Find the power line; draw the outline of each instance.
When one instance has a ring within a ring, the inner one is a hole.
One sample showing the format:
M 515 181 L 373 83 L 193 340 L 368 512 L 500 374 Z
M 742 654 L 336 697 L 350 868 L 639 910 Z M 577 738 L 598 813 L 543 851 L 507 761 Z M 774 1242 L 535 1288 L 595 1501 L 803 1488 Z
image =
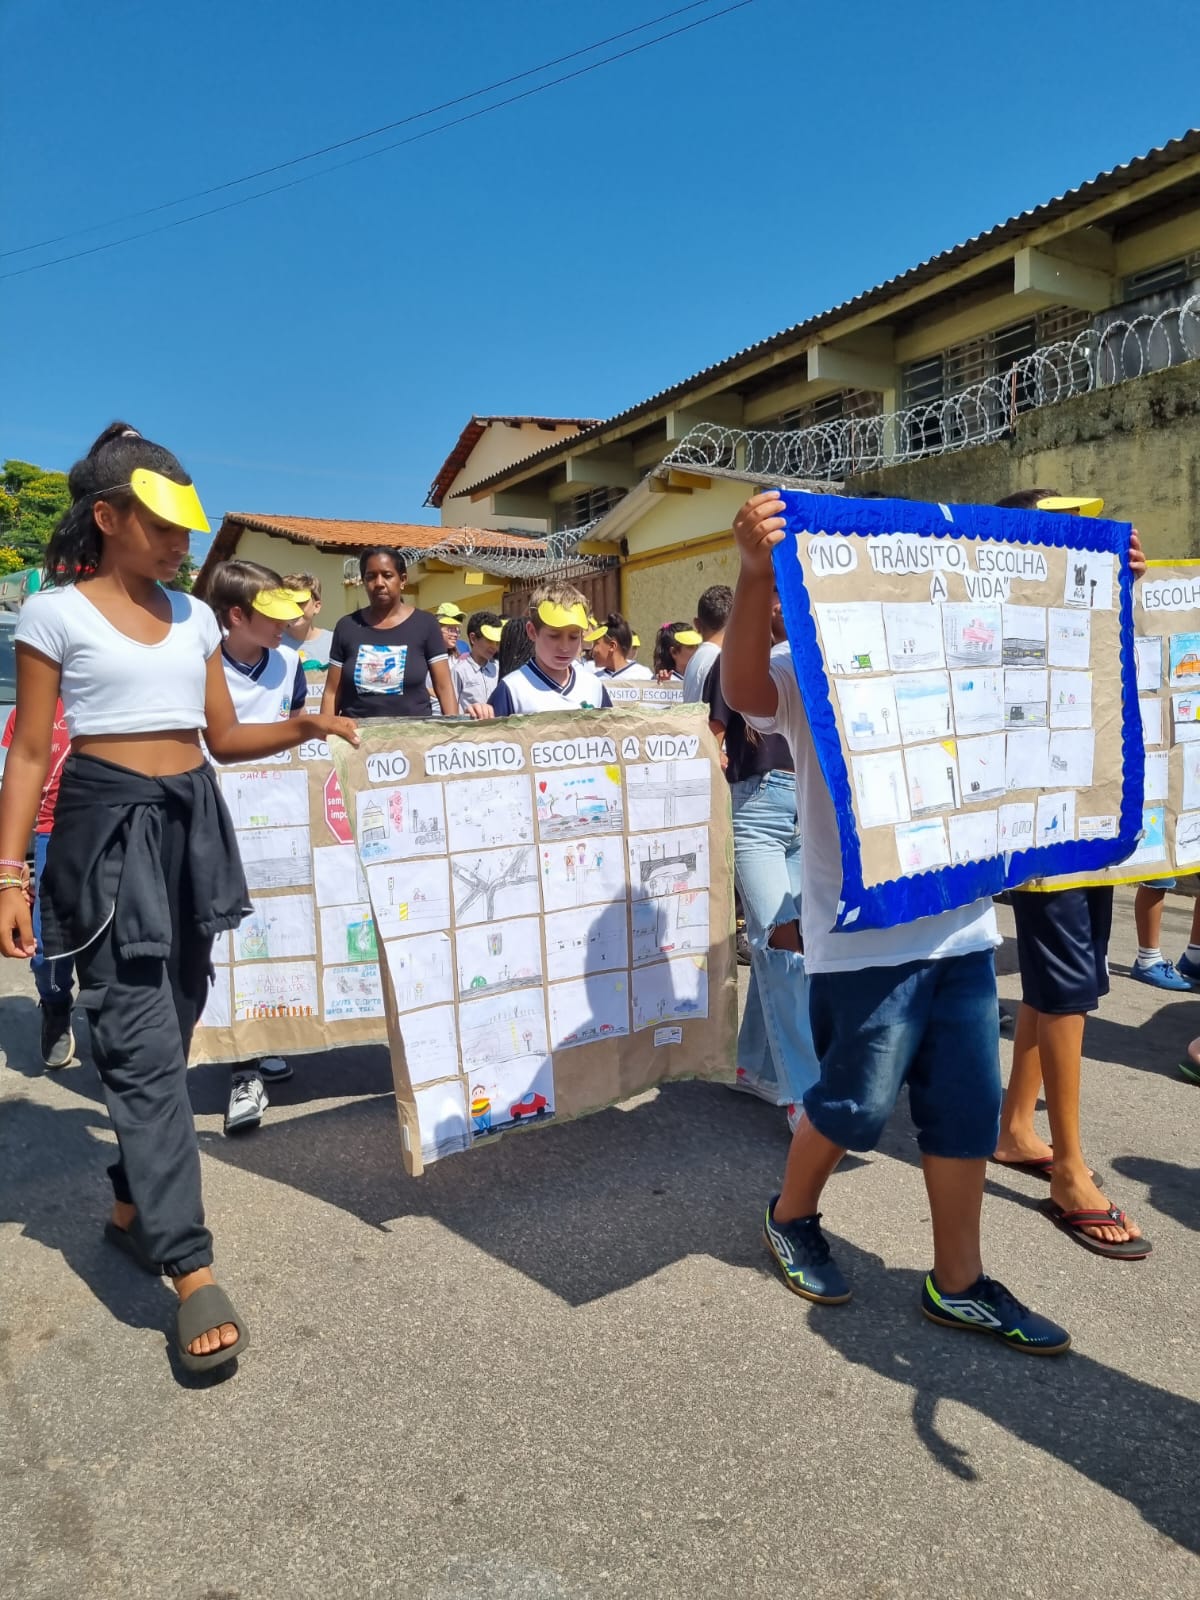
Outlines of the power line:
M 0 274 L 0 282 L 122 246 L 245 205 L 460 126 L 673 39 L 753 4 L 756 0 L 735 0 L 721 9 L 547 81 L 401 139 L 281 183 L 114 240 Z M 50 239 L 0 253 L 0 259 L 42 248 L 106 227 L 157 213 L 287 169 L 469 101 L 573 59 L 706 4 L 712 0 L 693 0 L 687 5 L 478 90 L 268 168 L 135 213 L 68 232 Z
M 51 238 L 0 252 L 1 259 L 43 248 L 110 226 L 114 227 L 251 182 L 434 115 L 548 70 L 707 4 L 713 0 L 692 0 L 687 4 L 659 16 L 476 90 L 302 155 L 169 201 L 97 223 L 73 229 Z

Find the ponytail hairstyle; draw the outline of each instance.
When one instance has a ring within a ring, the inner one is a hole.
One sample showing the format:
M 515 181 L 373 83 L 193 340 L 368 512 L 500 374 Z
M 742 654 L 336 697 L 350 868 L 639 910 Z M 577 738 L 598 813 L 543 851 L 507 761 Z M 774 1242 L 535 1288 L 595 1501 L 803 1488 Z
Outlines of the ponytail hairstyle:
M 534 656 L 534 645 L 529 637 L 526 616 L 510 617 L 504 624 L 498 652 L 498 679 L 502 679 L 508 674 L 517 670 Z
M 145 439 L 125 422 L 115 421 L 95 440 L 85 457 L 73 464 L 67 479 L 72 502 L 49 539 L 44 560 L 44 582 L 59 587 L 93 578 L 100 564 L 104 538 L 95 520 L 94 507 L 98 499 L 122 508 L 136 499 L 129 487 L 133 472 L 140 468 L 155 472 L 182 486 L 193 482 L 174 455 L 163 447 Z
M 619 648 L 624 657 L 628 658 L 632 649 L 632 630 L 627 620 L 619 613 L 608 613 L 606 621 L 606 637 Z
M 665 623 L 659 628 L 655 642 L 653 656 L 653 667 L 656 673 L 665 673 L 670 674 L 676 671 L 671 649 L 675 642 L 676 634 L 691 629 L 691 624 L 683 620 L 670 623 Z

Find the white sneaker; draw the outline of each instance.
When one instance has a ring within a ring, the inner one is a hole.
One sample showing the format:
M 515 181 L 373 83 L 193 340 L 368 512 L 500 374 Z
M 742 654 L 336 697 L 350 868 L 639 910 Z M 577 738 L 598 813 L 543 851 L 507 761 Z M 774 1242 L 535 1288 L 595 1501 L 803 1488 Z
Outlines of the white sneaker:
M 257 1070 L 234 1072 L 229 1101 L 225 1117 L 224 1130 L 226 1134 L 258 1127 L 269 1102 L 262 1079 Z
M 283 1058 L 275 1056 L 269 1056 L 260 1059 L 257 1068 L 259 1074 L 267 1083 L 282 1082 L 293 1077 L 293 1067 Z
M 803 1116 L 803 1107 L 796 1104 L 789 1104 L 786 1109 L 787 1121 L 790 1133 L 794 1135 Z

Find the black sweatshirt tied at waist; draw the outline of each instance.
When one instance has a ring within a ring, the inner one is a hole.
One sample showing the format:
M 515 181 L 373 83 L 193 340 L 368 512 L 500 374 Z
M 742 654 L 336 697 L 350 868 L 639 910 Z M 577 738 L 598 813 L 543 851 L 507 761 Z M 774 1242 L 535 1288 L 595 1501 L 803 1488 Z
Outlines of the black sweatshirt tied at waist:
M 168 957 L 172 944 L 172 917 L 161 862 L 163 819 L 170 809 L 185 816 L 188 840 L 187 858 L 195 932 L 206 940 L 239 924 L 251 909 L 233 824 L 208 763 L 181 774 L 156 779 L 90 755 L 70 755 L 64 765 L 45 871 L 40 886 L 43 950 L 48 959 L 85 949 L 112 919 L 121 958 Z

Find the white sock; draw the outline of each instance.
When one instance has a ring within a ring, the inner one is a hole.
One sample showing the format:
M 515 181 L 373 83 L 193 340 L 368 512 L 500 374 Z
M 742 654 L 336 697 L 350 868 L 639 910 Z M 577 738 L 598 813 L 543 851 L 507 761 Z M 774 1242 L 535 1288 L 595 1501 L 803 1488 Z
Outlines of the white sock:
M 1163 960 L 1160 947 L 1149 949 L 1139 946 L 1137 953 L 1136 963 L 1139 967 L 1148 968 Z
M 1200 945 L 1189 943 L 1186 952 L 1187 959 L 1192 963 L 1200 965 Z

